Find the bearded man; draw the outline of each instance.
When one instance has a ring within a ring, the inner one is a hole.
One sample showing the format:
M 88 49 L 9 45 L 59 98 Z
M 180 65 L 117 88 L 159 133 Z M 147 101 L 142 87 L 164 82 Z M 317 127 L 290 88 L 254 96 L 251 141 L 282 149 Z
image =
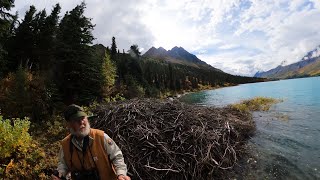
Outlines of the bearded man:
M 67 107 L 64 113 L 65 120 L 67 121 L 67 126 L 70 130 L 70 134 L 62 140 L 59 155 L 59 161 L 57 169 L 52 176 L 52 179 L 56 180 L 63 179 L 69 174 L 72 179 L 101 180 L 130 180 L 130 178 L 127 174 L 127 167 L 124 161 L 122 152 L 116 144 L 107 134 L 100 130 L 91 128 L 88 120 L 88 116 L 80 106 L 73 104 Z

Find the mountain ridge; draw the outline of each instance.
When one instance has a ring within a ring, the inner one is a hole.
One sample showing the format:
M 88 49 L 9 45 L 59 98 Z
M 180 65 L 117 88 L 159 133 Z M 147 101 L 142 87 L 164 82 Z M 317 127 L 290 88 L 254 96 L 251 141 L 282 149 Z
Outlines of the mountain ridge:
M 275 68 L 269 70 L 264 72 L 265 71 L 259 72 L 259 71 L 255 73 L 254 77 L 270 78 L 277 79 L 282 79 L 293 78 L 302 77 L 315 76 L 320 75 L 320 66 L 317 64 L 320 64 L 320 45 L 311 51 L 310 51 L 297 62 L 284 66 L 280 65 Z M 315 67 L 319 67 L 319 69 L 315 69 Z
M 157 48 L 153 47 L 152 47 L 142 55 L 143 57 L 156 59 L 165 61 L 170 63 L 187 65 L 190 66 L 200 68 L 206 68 L 213 69 L 217 71 L 223 72 L 223 71 L 212 66 L 201 60 L 195 55 L 190 53 L 182 47 L 175 46 L 170 50 L 166 50 L 162 47 Z

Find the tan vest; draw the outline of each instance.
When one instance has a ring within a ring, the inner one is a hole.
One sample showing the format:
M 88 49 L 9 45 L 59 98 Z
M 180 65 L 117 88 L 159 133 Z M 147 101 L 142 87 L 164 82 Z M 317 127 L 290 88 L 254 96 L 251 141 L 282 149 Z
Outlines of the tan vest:
M 117 178 L 116 174 L 115 173 L 109 160 L 108 155 L 105 149 L 104 148 L 104 132 L 100 130 L 95 129 L 91 129 L 89 135 L 91 137 L 94 139 L 92 145 L 87 148 L 85 156 L 83 165 L 85 169 L 86 170 L 90 170 L 95 169 L 95 165 L 96 164 L 99 174 L 101 180 L 116 180 Z M 81 171 L 82 169 L 81 163 L 79 159 L 80 156 L 81 160 L 82 162 L 83 160 L 83 155 L 82 151 L 79 151 L 73 144 L 72 161 L 72 166 L 71 163 L 71 156 L 70 147 L 71 135 L 68 135 L 67 137 L 63 139 L 61 143 L 64 155 L 64 159 L 68 167 L 71 172 L 76 171 Z M 91 157 L 90 151 L 91 150 L 92 155 Z M 96 163 L 94 165 L 93 159 Z

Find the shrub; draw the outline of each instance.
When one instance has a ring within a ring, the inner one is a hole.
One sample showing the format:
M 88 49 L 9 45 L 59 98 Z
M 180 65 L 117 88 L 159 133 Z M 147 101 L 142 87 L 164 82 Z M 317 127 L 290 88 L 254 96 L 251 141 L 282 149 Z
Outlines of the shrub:
M 3 119 L 1 115 L 0 118 L 0 157 L 3 158 L 7 158 L 12 156 L 16 154 L 13 153 L 20 153 L 25 154 L 27 151 L 31 143 L 31 137 L 28 132 L 28 131 L 30 124 L 28 118 L 22 119 L 13 119 L 11 120 L 7 119 Z
M 37 133 L 35 129 L 35 140 L 28 132 L 30 126 L 30 122 L 28 118 L 20 119 L 15 118 L 9 119 L 4 119 L 1 115 L 0 117 L 0 177 L 7 179 L 48 179 L 51 170 L 55 168 L 58 161 L 57 156 L 59 142 L 54 138 L 61 137 L 64 129 L 61 122 L 57 120 L 51 123 L 43 124 L 42 127 L 36 127 L 41 130 Z
M 16 117 L 22 118 L 23 117 L 30 117 L 32 122 L 38 122 L 43 120 L 47 118 L 51 115 L 53 110 L 52 107 L 54 105 L 53 101 L 56 97 L 55 90 L 53 86 L 47 86 L 48 82 L 45 82 L 45 78 L 38 74 L 32 73 L 26 70 L 21 67 L 16 71 L 18 72 L 8 74 L 8 76 L 0 81 L 0 107 L 4 116 L 9 118 Z
M 111 96 L 104 98 L 104 101 L 108 103 L 111 102 L 121 101 L 125 100 L 125 96 L 124 98 L 123 95 L 119 93 L 118 93 L 113 96 Z M 89 105 L 92 106 L 93 106 L 94 103 L 92 104 Z M 97 105 L 96 103 L 95 106 Z M 91 107 L 93 108 L 95 107 Z

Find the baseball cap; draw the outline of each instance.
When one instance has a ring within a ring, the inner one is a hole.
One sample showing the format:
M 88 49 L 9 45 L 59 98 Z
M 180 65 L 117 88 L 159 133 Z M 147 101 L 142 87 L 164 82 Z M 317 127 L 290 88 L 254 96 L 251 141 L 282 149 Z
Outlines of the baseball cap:
M 66 121 L 68 121 L 79 118 L 80 117 L 87 116 L 87 114 L 85 113 L 83 108 L 75 104 L 73 104 L 69 105 L 65 110 L 64 113 L 64 117 Z

